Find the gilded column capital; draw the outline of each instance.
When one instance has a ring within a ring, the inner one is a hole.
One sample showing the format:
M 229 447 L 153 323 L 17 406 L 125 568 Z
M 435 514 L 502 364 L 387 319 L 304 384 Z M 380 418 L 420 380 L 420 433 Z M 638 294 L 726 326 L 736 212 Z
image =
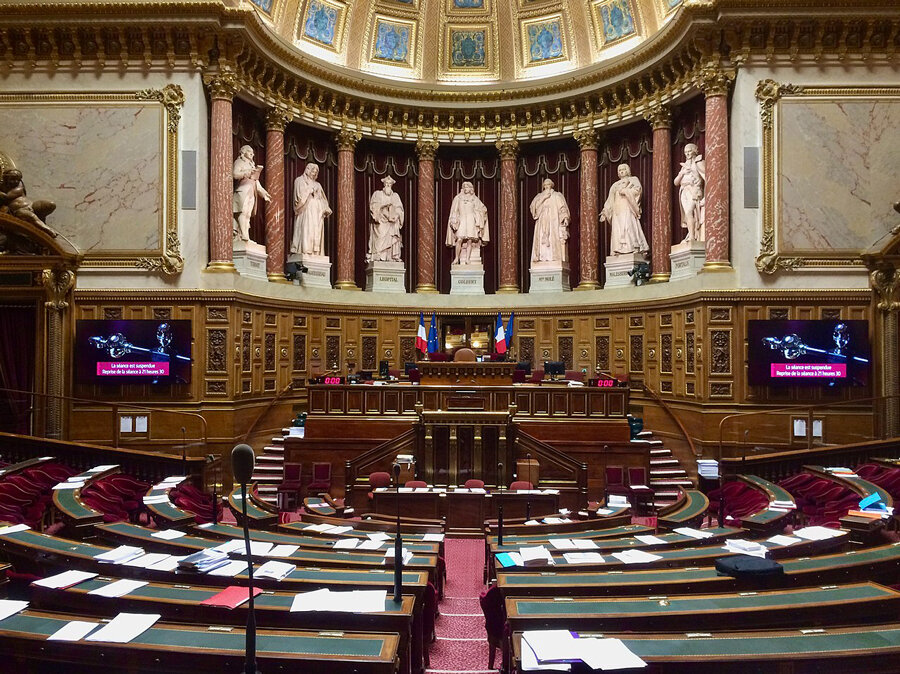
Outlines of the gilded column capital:
M 45 303 L 46 307 L 53 310 L 61 311 L 68 307 L 67 297 L 75 282 L 75 272 L 69 269 L 60 267 L 58 268 L 43 270 L 41 274 L 41 282 L 48 295 L 48 299 Z
M 338 150 L 354 150 L 358 142 L 362 136 L 358 131 L 347 129 L 342 129 L 336 134 L 335 138 Z
M 600 139 L 600 132 L 594 129 L 578 130 L 573 135 L 581 150 L 596 150 Z
M 205 74 L 203 78 L 209 92 L 211 99 L 227 100 L 231 101 L 239 88 L 239 84 L 236 75 L 230 71 L 224 71 L 212 74 Z
M 643 114 L 644 119 L 650 123 L 653 130 L 662 129 L 667 129 L 671 128 L 672 122 L 672 115 L 670 107 L 659 102 L 653 102 Z
M 520 147 L 518 141 L 514 140 L 502 140 L 504 141 L 499 141 L 495 144 L 499 152 L 501 159 L 515 159 L 518 155 Z
M 877 308 L 885 313 L 900 310 L 900 270 L 895 265 L 882 260 L 870 273 L 870 282 L 878 300 L 876 304 Z
M 436 141 L 427 141 L 421 140 L 416 143 L 416 152 L 420 160 L 434 160 L 438 149 L 439 145 Z
M 293 118 L 293 114 L 289 111 L 283 108 L 277 107 L 271 107 L 266 110 L 265 115 L 266 129 L 269 131 L 276 131 L 283 132 L 286 126 Z
M 704 93 L 707 98 L 717 96 L 726 96 L 731 83 L 735 79 L 735 74 L 733 70 L 725 70 L 717 61 L 708 61 L 701 67 L 694 80 L 697 87 Z

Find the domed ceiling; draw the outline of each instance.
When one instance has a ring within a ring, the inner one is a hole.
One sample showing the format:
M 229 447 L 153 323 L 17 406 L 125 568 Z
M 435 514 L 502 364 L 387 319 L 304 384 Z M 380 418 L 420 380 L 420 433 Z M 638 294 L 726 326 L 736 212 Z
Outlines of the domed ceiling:
M 282 38 L 310 57 L 380 78 L 411 83 L 464 86 L 528 80 L 557 76 L 608 60 L 630 50 L 657 33 L 675 13 L 684 0 L 243 0 L 245 5 L 252 4 L 263 19 Z

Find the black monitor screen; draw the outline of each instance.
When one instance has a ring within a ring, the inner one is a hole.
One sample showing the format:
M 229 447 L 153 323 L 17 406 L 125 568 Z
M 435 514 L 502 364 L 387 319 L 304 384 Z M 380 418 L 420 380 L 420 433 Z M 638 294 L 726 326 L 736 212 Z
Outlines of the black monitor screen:
M 871 357 L 868 336 L 868 322 L 864 320 L 835 320 L 748 320 L 748 372 L 750 385 L 788 385 L 803 384 L 864 386 L 868 384 L 871 365 Z
M 189 383 L 191 379 L 191 351 L 192 337 L 190 320 L 77 320 L 74 355 L 76 382 L 84 384 L 121 383 L 142 383 L 165 384 Z
M 516 364 L 516 370 L 521 370 L 530 375 L 532 368 L 531 362 L 527 361 L 521 361 Z
M 409 375 L 410 371 L 410 370 L 417 369 L 417 364 L 414 362 L 405 362 L 404 365 L 404 371 L 407 376 Z
M 390 373 L 389 368 L 389 361 L 385 360 L 381 360 L 379 363 L 379 376 L 384 379 L 388 378 Z
M 545 375 L 552 376 L 561 376 L 565 375 L 565 363 L 561 361 L 544 361 L 544 367 Z

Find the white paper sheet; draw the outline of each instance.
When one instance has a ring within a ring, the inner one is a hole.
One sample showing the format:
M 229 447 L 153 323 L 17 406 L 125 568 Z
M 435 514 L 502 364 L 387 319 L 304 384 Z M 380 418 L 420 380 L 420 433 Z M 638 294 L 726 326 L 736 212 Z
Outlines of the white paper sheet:
M 181 556 L 175 556 L 169 555 L 168 557 L 153 565 L 148 567 L 148 569 L 164 571 L 173 571 L 177 569 L 179 562 L 187 557 L 187 555 Z
M 422 542 L 443 542 L 446 534 L 440 533 L 428 533 L 423 535 Z
M 85 483 L 83 481 L 71 482 L 66 482 L 58 483 L 52 487 L 52 490 L 71 490 L 83 488 Z
M 335 526 L 337 527 L 332 527 L 328 530 L 323 532 L 324 534 L 329 535 L 339 535 L 344 534 L 353 530 L 353 526 Z
M 30 530 L 30 527 L 26 524 L 22 523 L 0 528 L 0 536 L 15 533 L 22 531 Z
M 524 639 L 521 642 L 521 667 L 522 671 L 556 671 L 571 672 L 571 665 L 567 664 L 539 664 L 536 656 L 533 650 Z
M 807 540 L 826 540 L 835 537 L 845 535 L 847 532 L 840 530 L 819 526 L 809 526 L 804 528 L 798 529 L 793 531 L 794 535 Z
M 390 537 L 387 533 L 379 531 L 380 532 L 371 532 L 366 534 L 369 539 L 376 541 L 385 541 L 390 539 Z
M 554 549 L 561 550 L 572 550 L 577 549 L 572 539 L 550 539 L 549 542 Z
M 292 602 L 290 612 L 301 612 L 326 610 L 329 602 L 330 590 L 326 588 L 318 590 L 296 594 Z
M 359 543 L 359 539 L 352 538 L 348 539 L 342 539 L 335 542 L 332 549 L 338 549 L 351 550 L 356 548 Z
M 28 601 L 10 600 L 2 599 L 4 600 L 0 600 L 0 621 L 18 613 L 28 607 Z
M 522 638 L 530 646 L 539 662 L 567 661 L 574 658 L 573 653 L 576 646 L 576 638 L 567 630 L 532 630 L 523 632 Z
M 160 614 L 142 614 L 120 613 L 101 629 L 88 635 L 84 640 L 89 641 L 98 641 L 120 643 L 128 643 L 154 625 L 160 618 Z
M 75 620 L 69 622 L 51 635 L 46 639 L 53 641 L 79 641 L 93 631 L 101 623 Z
M 148 568 L 170 557 L 169 553 L 149 553 L 122 563 L 125 566 L 140 568 Z
M 356 590 L 349 593 L 352 597 L 354 612 L 363 613 L 383 612 L 385 609 L 385 603 L 387 594 L 387 590 Z
M 781 546 L 788 546 L 802 541 L 802 539 L 797 537 L 790 536 L 779 534 L 767 539 L 767 543 L 768 542 Z
M 562 554 L 568 564 L 593 564 L 604 563 L 604 559 L 600 553 L 594 552 L 569 552 Z
M 288 557 L 295 553 L 299 549 L 299 545 L 279 544 L 272 547 L 267 556 L 272 557 Z
M 248 566 L 247 561 L 239 560 L 232 560 L 226 564 L 208 572 L 207 575 L 214 576 L 233 577 L 242 572 L 246 571 Z
M 573 545 L 576 550 L 589 550 L 599 548 L 596 542 L 590 539 L 572 539 Z
M 710 532 L 696 529 L 689 527 L 679 527 L 672 530 L 676 533 L 682 534 L 698 540 L 708 538 L 714 535 Z
M 174 540 L 185 536 L 186 533 L 178 530 L 172 529 L 165 529 L 151 534 L 151 536 L 165 540 Z
M 94 556 L 94 559 L 102 563 L 113 563 L 120 564 L 145 554 L 143 548 L 132 546 L 123 545 L 103 553 Z
M 55 589 L 66 588 L 71 587 L 92 578 L 96 577 L 99 574 L 77 570 L 70 570 L 35 581 L 31 585 Z
M 98 473 L 107 471 L 118 467 L 118 464 L 107 464 L 103 465 L 99 465 L 92 468 L 85 472 L 92 473 Z
M 129 579 L 121 579 L 90 591 L 88 594 L 93 595 L 115 598 L 123 596 L 135 590 L 148 584 L 146 581 L 142 581 Z
M 634 536 L 635 539 L 643 543 L 650 545 L 665 545 L 666 541 L 656 536 L 652 535 L 643 535 L 639 534 Z
M 379 549 L 384 545 L 384 541 L 380 540 L 366 540 L 359 545 L 357 549 L 362 550 L 375 550 Z
M 143 503 L 147 505 L 160 504 L 165 503 L 170 501 L 167 493 L 160 494 L 151 496 L 146 496 L 142 498 Z
M 297 568 L 295 565 L 280 561 L 270 560 L 261 565 L 254 573 L 254 577 L 263 578 L 271 578 L 277 581 L 281 581 Z
M 611 555 L 626 564 L 638 564 L 651 562 L 663 558 L 660 556 L 640 550 L 628 550 L 614 553 Z
M 227 554 L 231 552 L 243 551 L 246 548 L 245 543 L 242 539 L 232 539 L 210 549 Z
M 647 666 L 645 662 L 626 647 L 622 640 L 609 638 L 602 639 L 592 638 L 577 639 L 577 653 L 579 658 L 591 668 L 606 671 L 633 668 L 642 668 Z

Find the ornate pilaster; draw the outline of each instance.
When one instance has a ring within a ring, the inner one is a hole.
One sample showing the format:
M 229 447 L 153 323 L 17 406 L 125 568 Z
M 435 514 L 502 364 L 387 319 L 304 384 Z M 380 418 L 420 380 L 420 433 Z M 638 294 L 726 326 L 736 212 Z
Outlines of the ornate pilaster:
M 416 145 L 416 151 L 419 159 L 418 170 L 418 243 L 417 278 L 416 293 L 437 293 L 435 261 L 436 257 L 435 246 L 435 204 L 434 165 L 439 143 L 431 141 L 419 141 Z
M 283 267 L 285 259 L 285 225 L 286 211 L 284 181 L 284 131 L 286 126 L 292 119 L 291 113 L 281 108 L 269 108 L 266 113 L 266 159 L 265 176 L 266 188 L 272 199 L 265 205 L 265 242 L 267 254 L 267 274 L 269 281 L 287 283 Z
M 337 133 L 336 140 L 338 151 L 337 240 L 337 271 L 335 288 L 345 290 L 360 290 L 355 283 L 355 236 L 354 217 L 355 195 L 353 168 L 355 147 L 362 136 L 358 132 L 344 129 Z
M 498 293 L 518 293 L 518 262 L 519 256 L 518 229 L 516 220 L 517 198 L 516 161 L 520 145 L 514 140 L 496 142 L 500 157 L 500 196 L 499 253 L 500 275 Z
M 871 285 L 875 295 L 875 305 L 878 312 L 877 317 L 881 319 L 882 337 L 879 345 L 882 376 L 882 385 L 880 394 L 884 396 L 900 396 L 900 375 L 896 364 L 900 358 L 898 347 L 900 343 L 900 280 L 900 269 L 891 260 L 881 259 L 869 264 Z M 900 406 L 896 397 L 887 399 L 884 409 L 884 437 L 896 437 L 900 432 Z
M 732 270 L 729 258 L 729 237 L 730 231 L 728 116 L 727 97 L 730 84 L 734 78 L 734 73 L 726 71 L 716 61 L 710 61 L 702 67 L 696 81 L 697 86 L 705 93 L 706 151 L 707 175 L 705 189 L 705 214 L 706 260 L 704 271 Z
M 64 339 L 63 330 L 64 323 L 63 316 L 68 306 L 68 296 L 75 283 L 75 273 L 70 269 L 60 267 L 42 270 L 41 281 L 47 295 L 45 306 L 47 313 L 47 383 L 46 388 L 48 396 L 45 435 L 49 438 L 58 439 L 62 437 L 63 402 L 61 397 L 63 393 L 63 374 L 65 370 L 62 356 Z
M 233 192 L 232 163 L 232 99 L 238 88 L 236 76 L 229 71 L 203 77 L 211 98 L 209 198 L 209 233 L 210 259 L 207 270 L 214 271 L 233 272 L 232 196 Z
M 599 139 L 597 130 L 590 129 L 576 132 L 574 136 L 581 150 L 580 196 L 581 205 L 580 226 L 580 282 L 575 290 L 593 290 L 600 289 L 598 269 L 598 159 L 597 143 Z
M 651 124 L 653 132 L 652 179 L 653 186 L 651 210 L 651 260 L 652 276 L 649 282 L 664 282 L 669 280 L 671 273 L 671 263 L 669 255 L 672 237 L 672 189 L 671 168 L 671 109 L 667 106 L 655 101 L 644 115 L 645 119 Z

